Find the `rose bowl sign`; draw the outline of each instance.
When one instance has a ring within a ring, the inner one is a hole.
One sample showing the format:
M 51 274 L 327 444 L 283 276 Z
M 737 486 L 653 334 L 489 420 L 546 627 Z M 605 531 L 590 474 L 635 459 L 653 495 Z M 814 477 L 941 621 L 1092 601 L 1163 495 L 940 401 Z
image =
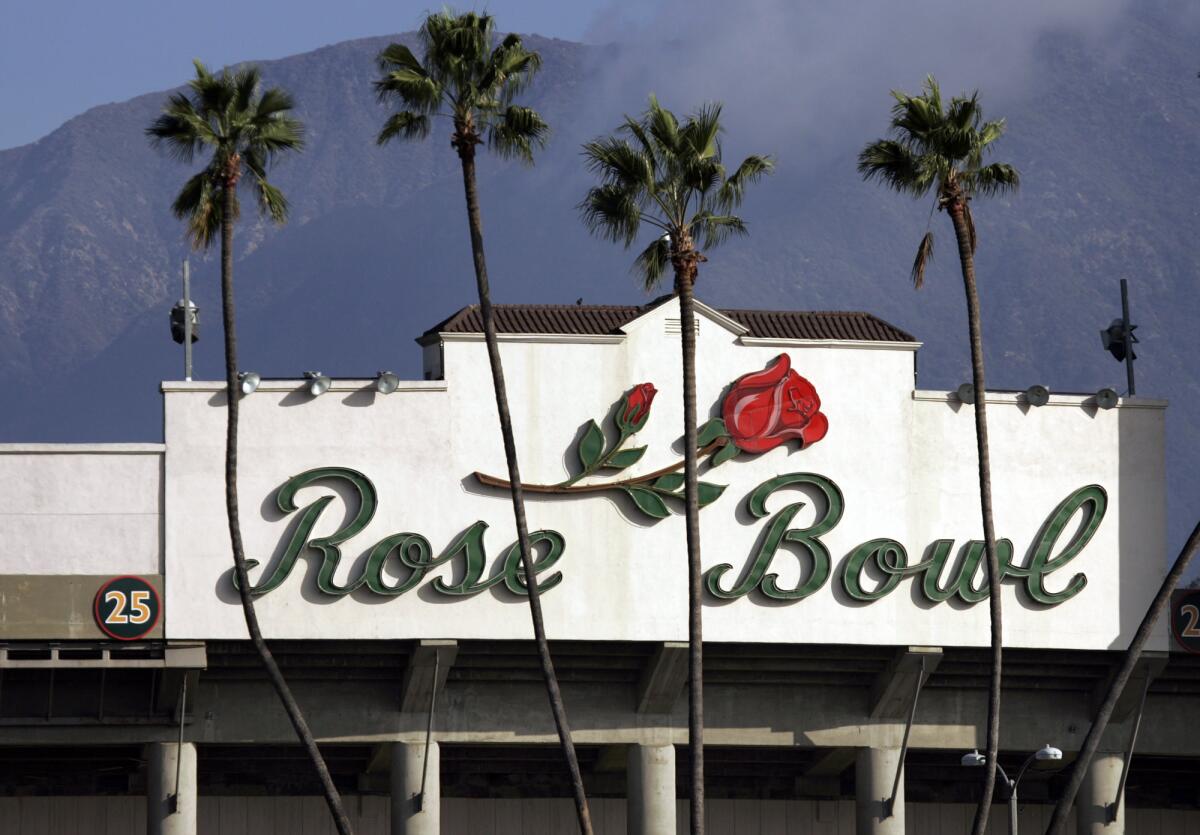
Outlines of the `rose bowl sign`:
M 697 346 L 699 497 L 706 641 L 735 641 L 986 646 L 989 636 L 972 409 L 947 394 L 913 391 L 913 343 L 893 344 L 752 340 L 719 316 L 701 309 Z M 432 378 L 379 397 L 367 381 L 342 383 L 315 399 L 285 383 L 268 383 L 243 401 L 240 492 L 250 582 L 265 633 L 281 639 L 528 638 L 527 578 L 518 548 L 485 348 L 478 337 L 445 338 L 426 353 Z M 606 337 L 504 337 L 502 342 L 537 579 L 549 635 L 562 640 L 685 640 L 687 633 L 687 569 L 678 332 L 665 303 Z M 1109 648 L 1127 642 L 1155 588 L 1141 555 L 1163 552 L 1162 406 L 1128 401 L 1107 412 L 1063 394 L 1032 410 L 1012 395 L 989 394 L 995 512 L 1007 646 Z M 176 639 L 241 637 L 224 522 L 221 391 L 206 383 L 167 388 L 165 489 L 166 635 Z
M 429 584 L 435 595 L 472 596 L 501 584 L 514 594 L 527 594 L 518 544 L 512 543 L 491 567 L 483 539 L 489 524 L 478 520 L 437 554 L 427 537 L 413 532 L 392 533 L 370 547 L 361 573 L 344 584 L 335 581 L 343 556 L 341 546 L 359 534 L 372 520 L 380 499 L 368 475 L 346 468 L 325 466 L 294 476 L 275 494 L 278 511 L 298 519 L 272 572 L 252 588 L 254 595 L 263 595 L 285 583 L 300 555 L 311 551 L 322 555 L 315 585 L 322 594 L 339 597 L 363 588 L 383 597 L 397 597 L 420 586 L 434 570 L 449 567 L 460 579 L 452 584 L 439 576 Z M 798 601 L 824 588 L 832 572 L 832 557 L 822 538 L 840 523 L 846 499 L 836 483 L 818 473 L 797 472 L 778 476 L 759 485 L 746 499 L 750 514 L 766 521 L 759 544 L 738 573 L 731 563 L 718 564 L 704 574 L 707 591 L 716 598 L 736 599 L 756 591 L 778 601 Z M 713 418 L 698 429 L 698 454 L 708 457 L 708 474 L 740 452 L 759 455 L 793 440 L 801 449 L 824 438 L 829 426 L 814 386 L 791 368 L 791 358 L 783 353 L 764 370 L 741 376 L 730 388 L 720 407 L 724 418 Z M 579 473 L 557 484 L 523 484 L 524 491 L 583 497 L 605 491 L 622 491 L 642 514 L 656 520 L 670 516 L 669 501 L 678 506 L 684 497 L 683 461 L 646 473 L 629 475 L 648 449 L 631 442 L 648 421 L 656 389 L 650 382 L 634 386 L 612 408 L 614 430 L 607 435 L 596 420 L 590 420 L 575 447 Z M 910 565 L 905 545 L 887 537 L 870 539 L 853 549 L 837 580 L 847 596 L 872 603 L 895 590 L 902 579 L 913 576 L 922 598 L 933 605 L 952 599 L 971 605 L 988 597 L 988 588 L 974 586 L 984 548 L 983 541 L 968 542 L 963 558 L 951 566 L 952 539 L 937 539 L 925 560 Z M 1019 581 L 1033 601 L 1050 607 L 1074 596 L 1088 584 L 1084 573 L 1071 574 L 1056 591 L 1047 586 L 1049 575 L 1066 567 L 1087 545 L 1105 517 L 1108 495 L 1096 484 L 1074 490 L 1050 513 L 1027 566 L 1014 565 L 1012 541 L 998 540 L 1003 580 Z M 327 495 L 300 509 L 295 500 L 298 491 L 321 482 L 338 482 L 355 497 L 346 523 L 330 535 L 314 537 L 312 533 L 333 499 Z M 550 590 L 561 583 L 562 571 L 551 572 L 567 550 L 566 537 L 556 530 L 531 531 L 531 547 L 546 546 L 532 565 L 541 589 Z M 783 487 L 805 484 L 823 497 L 816 521 L 805 527 L 791 526 L 803 503 L 792 503 L 771 514 L 766 509 L 768 499 Z M 792 588 L 783 588 L 770 566 L 785 541 L 807 562 L 806 580 Z M 701 480 L 698 499 L 702 509 L 722 496 L 727 485 Z M 484 486 L 508 488 L 507 481 L 475 472 L 475 478 Z M 868 565 L 885 577 L 876 584 L 866 580 Z M 1069 523 L 1082 521 L 1072 537 L 1062 536 Z M 728 575 L 735 581 L 733 586 L 722 585 Z

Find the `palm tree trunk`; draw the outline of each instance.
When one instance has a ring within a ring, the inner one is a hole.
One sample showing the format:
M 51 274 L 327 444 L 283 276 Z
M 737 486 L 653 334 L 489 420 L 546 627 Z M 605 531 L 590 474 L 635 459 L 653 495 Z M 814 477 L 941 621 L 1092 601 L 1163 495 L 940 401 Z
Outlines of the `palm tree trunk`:
M 1200 524 L 1198 522 L 1162 583 L 1141 622 L 1126 652 L 1085 739 L 1083 746 L 1073 765 L 1069 780 L 1055 808 L 1046 835 L 1061 835 L 1065 830 L 1073 803 L 1118 701 L 1129 682 L 1138 660 L 1158 620 L 1168 606 L 1173 593 L 1200 545 Z
M 952 201 L 947 207 L 955 228 L 967 301 L 970 345 L 975 402 L 974 407 L 981 509 L 986 553 L 992 660 L 987 717 L 986 767 L 982 794 L 972 824 L 972 835 L 981 835 L 986 831 L 996 780 L 999 744 L 1002 654 L 1001 576 L 995 537 L 992 504 L 990 463 L 986 413 L 986 394 L 981 323 L 970 234 L 965 215 L 967 208 L 960 198 Z
M 226 181 L 223 191 L 223 209 L 221 235 L 221 282 L 227 392 L 227 429 L 225 463 L 225 488 L 228 523 L 238 589 L 248 632 L 266 670 L 269 678 L 319 778 L 328 807 L 339 835 L 352 835 L 352 829 L 328 769 L 294 697 L 262 636 L 255 610 L 248 577 L 240 528 L 237 487 L 237 461 L 239 406 L 239 391 L 232 255 L 235 177 Z
M 536 575 L 534 570 L 516 449 L 489 289 L 476 184 L 474 144 L 468 137 L 456 144 L 461 159 L 474 266 L 486 342 L 509 477 L 512 501 L 538 655 L 555 725 L 570 774 L 580 833 L 592 835 L 593 830 L 581 773 L 546 636 Z
M 689 690 L 689 748 L 691 764 L 691 788 L 690 823 L 692 835 L 703 835 L 705 828 L 703 677 L 702 588 L 698 493 L 697 411 L 695 361 L 696 339 L 693 293 L 696 269 L 694 261 L 676 267 L 676 286 L 680 303 L 683 380 L 686 541 L 688 556 Z

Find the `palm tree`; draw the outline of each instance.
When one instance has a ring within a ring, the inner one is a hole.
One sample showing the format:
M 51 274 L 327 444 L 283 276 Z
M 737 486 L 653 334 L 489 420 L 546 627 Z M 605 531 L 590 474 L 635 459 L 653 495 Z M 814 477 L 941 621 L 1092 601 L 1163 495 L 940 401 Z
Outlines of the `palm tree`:
M 636 241 L 643 223 L 655 228 L 655 237 L 636 259 L 634 268 L 648 291 L 657 285 L 670 265 L 681 312 L 684 425 L 686 532 L 689 584 L 689 743 L 691 759 L 691 832 L 698 835 L 704 831 L 702 584 L 700 558 L 695 360 L 694 286 L 706 252 L 733 236 L 748 233 L 743 220 L 730 212 L 742 203 L 745 186 L 771 170 L 774 163 L 766 156 L 748 156 L 730 175 L 723 164 L 719 138 L 721 105 L 709 103 L 687 117 L 683 124 L 651 94 L 648 108 L 638 120 L 627 116 L 618 130 L 622 135 L 597 139 L 583 146 L 588 166 L 601 182 L 590 190 L 580 205 L 583 221 L 592 233 L 629 247 Z
M 988 578 L 992 659 L 987 721 L 987 763 L 983 791 L 971 831 L 977 835 L 985 831 L 995 784 L 998 748 L 1002 658 L 1001 579 L 993 521 L 982 337 L 974 262 L 977 238 L 969 202 L 977 195 L 990 196 L 1014 191 L 1019 185 L 1019 173 L 1009 164 L 982 161 L 1005 130 L 1005 120 L 984 121 L 977 94 L 953 97 L 945 107 L 936 80 L 928 76 L 921 95 L 913 96 L 892 90 L 895 99 L 888 137 L 865 146 L 858 158 L 858 170 L 865 180 L 877 180 L 894 190 L 919 199 L 935 191 L 937 209 L 947 212 L 953 222 L 966 296 L 975 403 L 974 408 L 980 493 Z M 933 254 L 933 232 L 928 229 L 920 244 L 910 275 L 916 288 L 922 287 L 926 266 Z
M 288 204 L 282 192 L 267 181 L 267 169 L 278 155 L 303 148 L 302 123 L 288 115 L 294 105 L 290 94 L 277 87 L 259 93 L 260 75 L 256 66 L 214 74 L 199 61 L 194 61 L 196 77 L 189 82 L 190 94 L 171 94 L 162 114 L 145 131 L 153 144 L 188 164 L 201 152 L 212 151 L 207 165 L 185 183 L 172 205 L 173 214 L 187 222 L 187 233 L 196 249 L 207 249 L 220 232 L 221 284 L 227 394 L 227 424 L 225 466 L 225 493 L 229 532 L 235 566 L 235 578 L 249 635 L 295 730 L 314 765 L 338 832 L 349 835 L 351 829 L 339 796 L 311 732 L 260 631 L 248 578 L 239 521 L 237 489 L 237 463 L 239 391 L 233 274 L 233 229 L 240 212 L 237 188 L 242 177 L 248 175 L 257 196 L 259 209 L 280 224 L 286 220 Z
M 509 478 L 511 496 L 538 655 L 555 725 L 571 778 L 580 832 L 591 835 L 592 826 L 581 773 L 546 636 L 530 544 L 516 449 L 489 288 L 475 170 L 477 146 L 484 144 L 503 157 L 514 157 L 531 164 L 533 149 L 542 146 L 549 128 L 536 111 L 512 102 L 541 66 L 540 55 L 525 48 L 518 34 L 509 34 L 496 44 L 493 18 L 487 14 L 443 12 L 428 14 L 419 32 L 423 60 L 418 60 L 408 47 L 394 42 L 380 53 L 377 61 L 384 75 L 374 83 L 380 102 L 396 101 L 402 108 L 387 119 L 376 141 L 382 146 L 393 139 L 419 139 L 428 136 L 434 116 L 447 116 L 453 125 L 451 144 L 460 158 L 477 289 Z

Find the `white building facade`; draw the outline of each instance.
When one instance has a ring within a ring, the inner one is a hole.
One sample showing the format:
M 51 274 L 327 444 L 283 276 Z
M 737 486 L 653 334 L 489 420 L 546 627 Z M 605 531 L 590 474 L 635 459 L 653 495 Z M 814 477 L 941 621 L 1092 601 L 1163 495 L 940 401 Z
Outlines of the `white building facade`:
M 964 832 L 979 779 L 959 758 L 983 743 L 989 634 L 972 407 L 953 394 L 915 390 L 916 340 L 868 314 L 719 311 L 698 303 L 697 361 L 700 420 L 710 832 Z M 241 402 L 239 505 L 259 617 L 363 832 L 445 833 L 570 832 L 574 821 L 534 652 L 488 365 L 476 308 L 462 310 L 422 336 L 426 376 L 382 395 L 371 380 L 339 380 L 315 398 L 302 381 L 265 381 Z M 0 800 L 0 832 L 324 832 L 328 824 L 291 730 L 250 649 L 232 575 L 223 481 L 226 395 L 223 383 L 165 382 L 163 445 L 0 446 L 0 675 Z M 600 833 L 685 831 L 686 742 L 687 579 L 681 492 L 682 434 L 678 303 L 671 297 L 643 307 L 498 307 L 503 354 L 546 621 Z M 1073 756 L 1086 733 L 1095 701 L 1161 581 L 1165 553 L 1164 402 L 1136 397 L 1102 409 L 1091 395 L 1054 395 L 1040 408 L 1020 393 L 988 392 L 995 519 L 1004 571 L 1005 678 L 1001 765 L 1010 770 L 1047 743 Z M 1170 650 L 1164 627 L 1123 702 L 1079 801 L 1078 832 L 1198 832 L 1200 805 L 1185 776 L 1200 763 L 1200 736 L 1190 718 L 1200 704 L 1200 664 Z M 1022 782 L 1021 824 L 1036 832 L 1055 797 L 1062 770 L 1034 772 Z M 1137 715 L 1142 726 L 1121 796 L 1129 737 Z M 999 787 L 995 829 L 1007 818 Z

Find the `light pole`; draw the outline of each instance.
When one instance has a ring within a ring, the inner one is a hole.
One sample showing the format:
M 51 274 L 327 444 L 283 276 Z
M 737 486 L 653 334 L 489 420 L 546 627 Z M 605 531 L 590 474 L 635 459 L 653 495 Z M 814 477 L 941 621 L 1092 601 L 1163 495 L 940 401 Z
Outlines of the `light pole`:
M 1018 785 L 1027 769 L 1033 762 L 1058 761 L 1062 760 L 1062 751 L 1054 746 L 1046 745 L 1029 756 L 1018 771 L 1015 779 L 1010 779 L 1002 767 L 997 762 L 997 768 L 1009 791 L 1009 835 L 1018 835 L 1018 810 L 1017 791 Z M 962 756 L 961 765 L 971 767 L 978 767 L 986 764 L 986 756 L 976 750 Z

